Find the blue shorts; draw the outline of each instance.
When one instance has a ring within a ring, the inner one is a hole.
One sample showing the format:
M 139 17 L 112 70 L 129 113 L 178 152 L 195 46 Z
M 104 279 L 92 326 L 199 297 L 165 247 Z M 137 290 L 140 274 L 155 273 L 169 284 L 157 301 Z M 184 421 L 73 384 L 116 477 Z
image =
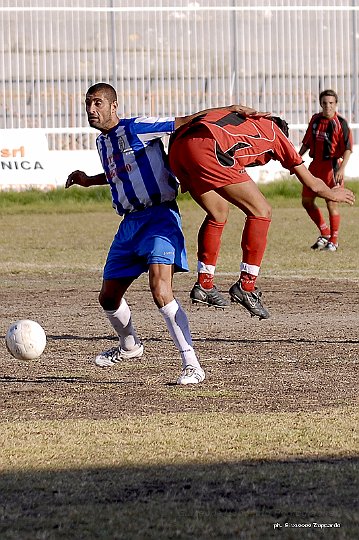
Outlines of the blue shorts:
M 116 234 L 109 250 L 103 274 L 104 280 L 138 277 L 143 273 L 148 271 L 149 265 L 155 263 L 169 265 L 174 265 L 174 271 L 189 271 L 184 238 L 181 225 L 181 220 L 176 202 L 169 203 L 165 203 L 142 210 L 127 214 L 123 219 Z

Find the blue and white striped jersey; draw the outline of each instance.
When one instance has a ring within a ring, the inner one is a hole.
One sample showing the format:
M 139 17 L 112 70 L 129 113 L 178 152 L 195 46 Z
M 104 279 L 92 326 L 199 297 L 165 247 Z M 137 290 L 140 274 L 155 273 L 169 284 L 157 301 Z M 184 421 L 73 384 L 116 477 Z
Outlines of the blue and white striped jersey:
M 170 171 L 167 158 L 161 138 L 174 131 L 174 117 L 138 117 L 127 119 L 121 119 L 117 125 L 107 134 L 100 134 L 96 141 L 97 147 L 106 177 L 111 189 L 113 205 L 118 214 L 122 215 L 175 199 L 178 192 L 178 181 Z

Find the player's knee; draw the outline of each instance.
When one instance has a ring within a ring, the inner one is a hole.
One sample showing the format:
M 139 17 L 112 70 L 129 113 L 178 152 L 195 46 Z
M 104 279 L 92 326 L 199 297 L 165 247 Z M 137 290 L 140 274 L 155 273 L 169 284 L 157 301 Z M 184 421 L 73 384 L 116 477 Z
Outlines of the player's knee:
M 110 311 L 118 309 L 118 308 L 120 304 L 121 300 L 120 301 L 112 296 L 107 295 L 105 291 L 100 291 L 99 295 L 98 300 L 102 308 L 106 311 Z
M 267 219 L 271 219 L 272 217 L 272 208 L 270 204 L 266 201 L 264 201 L 261 205 L 261 206 L 258 210 L 257 217 L 262 217 Z
M 162 282 L 158 282 L 155 284 L 151 285 L 151 292 L 153 299 L 155 303 L 158 308 L 162 308 L 163 307 L 173 300 L 173 294 L 172 290 L 167 283 Z
M 109 299 L 104 295 L 102 291 L 99 293 L 98 300 L 101 306 L 104 310 L 107 310 L 112 309 L 108 307 L 110 302 L 109 303 Z
M 263 217 L 267 218 L 268 219 L 272 219 L 272 207 L 269 205 L 268 205 L 265 211 L 265 215 Z
M 217 207 L 218 208 L 212 209 L 214 211 L 207 212 L 207 216 L 209 220 L 214 221 L 220 223 L 225 223 L 227 222 L 229 211 L 229 207 L 227 203 L 226 205 Z

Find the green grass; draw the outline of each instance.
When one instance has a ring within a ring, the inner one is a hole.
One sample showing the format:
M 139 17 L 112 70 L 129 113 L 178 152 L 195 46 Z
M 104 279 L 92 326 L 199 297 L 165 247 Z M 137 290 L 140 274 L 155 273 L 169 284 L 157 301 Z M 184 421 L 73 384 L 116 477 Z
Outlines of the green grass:
M 6 192 L 0 192 L 0 214 L 23 214 L 36 212 L 43 213 L 66 213 L 96 211 L 102 211 L 106 208 L 111 208 L 111 200 L 110 191 L 107 186 L 89 188 L 73 187 L 70 189 L 60 188 L 49 191 L 44 191 L 33 189 L 17 192 L 10 191 Z
M 99 203 L 67 202 L 47 207 L 45 201 L 39 211 L 36 203 L 21 208 L 15 207 L 9 212 L 0 212 L 0 271 L 11 272 L 34 272 L 39 273 L 71 271 L 75 273 L 86 271 L 94 271 L 101 272 L 108 248 L 117 229 L 120 219 L 108 201 Z M 327 259 L 308 249 L 317 237 L 317 230 L 300 205 L 294 201 L 288 206 L 287 204 L 274 206 L 267 247 L 261 270 L 261 276 L 304 277 L 315 275 L 324 278 L 328 277 Z M 359 207 L 357 203 L 353 208 L 343 204 L 341 208 L 340 250 L 330 260 L 330 274 L 333 279 L 359 279 L 359 236 L 356 231 L 359 220 Z M 243 212 L 231 206 L 228 222 L 224 230 L 222 244 L 217 266 L 217 273 L 235 273 L 239 271 L 241 249 L 240 243 L 244 220 Z M 190 269 L 195 272 L 196 267 L 197 233 L 205 214 L 194 201 L 185 199 L 179 201 L 187 247 Z M 294 245 L 295 249 L 287 248 Z
M 61 213 L 38 213 L 0 214 L 0 272 L 33 272 L 37 273 L 60 272 L 70 272 L 79 273 L 91 271 L 101 272 L 107 251 L 119 224 L 119 216 L 109 206 L 101 212 L 89 207 L 85 213 L 83 205 L 79 212 Z M 316 229 L 302 208 L 275 207 L 273 211 L 273 216 L 268 238 L 268 243 L 261 270 L 261 276 L 294 277 L 306 277 L 314 275 L 323 278 L 328 278 L 328 270 L 326 254 L 319 255 L 308 248 L 318 235 Z M 333 279 L 359 279 L 359 236 L 356 231 L 359 220 L 359 206 L 351 207 L 343 206 L 341 210 L 342 220 L 340 234 L 340 248 L 330 260 L 330 274 Z M 243 213 L 231 207 L 229 218 L 223 234 L 223 239 L 217 266 L 217 273 L 239 272 L 240 256 L 240 242 L 244 221 Z M 189 261 L 190 269 L 194 272 L 196 268 L 196 249 L 198 229 L 204 217 L 204 212 L 192 201 L 180 201 L 180 205 Z M 296 249 L 288 249 L 294 245 Z
M 70 189 L 60 188 L 46 192 L 33 189 L 17 192 L 10 191 L 4 192 L 0 192 L 0 214 L 33 213 L 31 212 L 52 213 L 69 213 L 73 212 L 102 211 L 111 205 L 110 191 L 107 186 L 103 186 L 88 188 L 83 188 L 75 186 Z M 266 196 L 273 206 L 283 206 L 300 205 L 301 184 L 295 179 L 291 176 L 286 180 L 258 184 L 262 192 Z M 346 186 L 354 191 L 359 197 L 359 181 L 353 180 L 347 182 Z M 190 194 L 179 194 L 178 202 L 191 200 Z

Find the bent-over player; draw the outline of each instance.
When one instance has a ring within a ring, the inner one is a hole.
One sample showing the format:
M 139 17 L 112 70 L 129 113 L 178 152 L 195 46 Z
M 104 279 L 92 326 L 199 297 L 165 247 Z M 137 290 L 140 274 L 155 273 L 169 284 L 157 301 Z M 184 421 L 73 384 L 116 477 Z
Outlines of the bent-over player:
M 271 207 L 255 183 L 246 171 L 246 167 L 265 164 L 272 159 L 277 160 L 315 194 L 329 201 L 353 203 L 355 199 L 354 195 L 350 190 L 339 187 L 331 189 L 321 180 L 313 176 L 304 165 L 301 157 L 287 137 L 288 129 L 286 122 L 278 117 L 247 117 L 227 109 L 210 111 L 178 129 L 171 137 L 169 152 L 170 166 L 180 181 L 182 192 L 189 191 L 194 200 L 208 213 L 198 233 L 198 279 L 190 294 L 193 301 L 222 308 L 228 302 L 220 294 L 214 285 L 214 274 L 221 242 L 221 238 L 228 214 L 228 203 L 232 203 L 245 213 L 246 219 L 241 239 L 242 257 L 239 280 L 228 290 L 232 301 L 239 303 L 247 309 L 251 315 L 264 319 L 269 317 L 268 311 L 261 303 L 261 292 L 256 286 L 256 280 L 259 273 L 267 242 L 267 235 L 271 220 Z

